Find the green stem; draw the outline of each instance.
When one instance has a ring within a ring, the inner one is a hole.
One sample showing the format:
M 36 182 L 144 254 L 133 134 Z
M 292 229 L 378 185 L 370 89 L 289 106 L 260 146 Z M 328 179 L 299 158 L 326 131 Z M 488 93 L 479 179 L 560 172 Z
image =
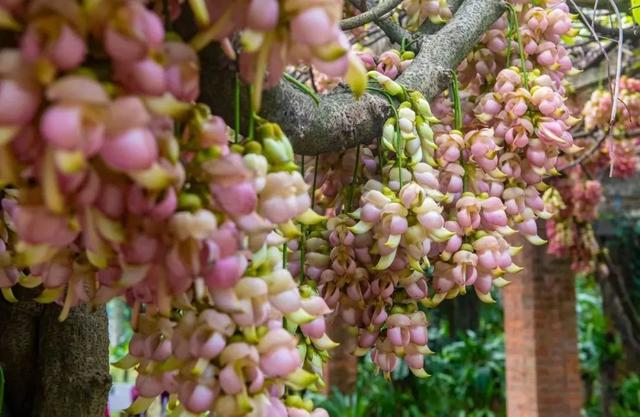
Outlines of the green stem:
M 360 150 L 360 144 L 356 148 L 356 157 L 354 169 L 353 173 L 352 182 L 349 188 L 347 205 L 348 209 L 348 213 L 352 211 L 352 202 L 355 189 L 357 180 L 357 176 L 359 168 Z
M 285 242 L 282 247 L 283 255 L 283 268 L 286 269 L 287 267 L 287 252 L 288 250 L 287 245 Z
M 312 188 L 312 204 L 311 208 L 314 209 L 315 203 L 315 197 L 317 186 L 317 179 L 319 164 L 319 155 L 316 155 L 315 158 L 314 168 L 314 172 Z
M 452 71 L 452 81 L 450 90 L 450 94 L 453 102 L 454 112 L 454 128 L 462 133 L 463 123 L 463 115 L 461 102 L 459 90 L 459 81 L 455 72 L 456 71 Z M 460 164 L 464 168 L 463 183 L 463 192 L 467 192 L 468 178 L 468 168 L 464 162 L 464 158 L 461 153 Z
M 396 119 L 396 145 L 395 143 L 399 178 L 399 184 L 400 190 L 403 186 L 403 180 L 402 176 L 403 160 L 404 155 L 402 139 L 401 133 L 400 131 L 399 120 Z
M 459 91 L 459 82 L 455 71 L 452 71 L 452 75 L 451 94 L 453 102 L 454 108 L 454 125 L 455 129 L 461 131 L 463 123 L 463 116 L 461 103 Z
M 295 78 L 286 72 L 282 74 L 284 79 L 289 82 L 293 85 L 298 89 L 307 95 L 315 102 L 316 106 L 320 106 L 320 99 L 318 95 L 310 88 L 306 85 Z
M 508 30 L 506 35 L 507 43 L 507 47 L 505 56 L 506 62 L 506 66 L 508 69 L 511 65 L 512 44 L 511 40 L 512 41 L 514 37 L 514 31 L 512 21 L 509 17 L 508 22 Z
M 239 138 L 240 124 L 240 81 L 237 73 L 235 77 L 234 106 L 234 143 L 238 143 Z
M 511 23 L 514 29 L 515 36 L 518 44 L 520 61 L 520 65 L 523 73 L 524 85 L 527 90 L 529 89 L 528 72 L 526 66 L 526 60 L 525 53 L 520 34 L 519 29 L 519 24 L 516 10 L 514 9 L 512 5 L 507 3 L 507 6 L 509 10 L 509 15 Z
M 304 280 L 305 253 L 306 228 L 304 224 L 301 224 L 300 253 L 300 282 L 301 284 Z M 301 174 L 304 179 L 305 171 L 305 160 L 304 155 L 301 155 Z
M 394 114 L 395 120 L 396 118 L 396 123 L 399 123 L 399 119 L 396 107 L 393 99 L 390 94 L 383 90 L 379 88 L 373 87 L 367 87 L 367 90 L 371 92 L 375 92 L 380 94 L 384 96 L 387 100 Z M 385 162 L 383 152 L 383 147 L 380 138 L 379 140 L 378 151 L 380 162 L 380 166 L 381 174 Z M 396 128 L 399 132 L 399 128 L 397 125 Z
M 248 138 L 249 140 L 253 140 L 255 136 L 255 124 L 256 114 L 255 114 L 252 101 L 250 99 L 249 110 L 249 117 Z M 252 96 L 253 94 L 253 86 L 249 86 L 249 95 Z

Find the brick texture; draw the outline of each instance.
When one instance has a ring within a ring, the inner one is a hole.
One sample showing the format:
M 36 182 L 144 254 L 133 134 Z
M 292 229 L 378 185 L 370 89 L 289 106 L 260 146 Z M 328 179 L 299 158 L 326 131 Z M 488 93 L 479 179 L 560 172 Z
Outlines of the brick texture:
M 582 404 L 582 386 L 578 361 L 574 277 L 567 262 L 546 254 L 546 247 L 536 247 L 526 245 L 517 262 L 526 269 L 512 279 L 512 283 L 503 290 L 505 317 L 505 330 L 507 381 L 507 403 L 508 417 L 579 417 Z
M 355 389 L 358 372 L 357 373 L 358 358 L 352 354 L 356 347 L 356 339 L 354 334 L 345 323 L 340 320 L 334 320 L 329 327 L 329 336 L 341 345 L 331 351 L 331 358 L 325 370 L 325 381 L 328 387 L 336 388 L 343 393 L 352 393 Z

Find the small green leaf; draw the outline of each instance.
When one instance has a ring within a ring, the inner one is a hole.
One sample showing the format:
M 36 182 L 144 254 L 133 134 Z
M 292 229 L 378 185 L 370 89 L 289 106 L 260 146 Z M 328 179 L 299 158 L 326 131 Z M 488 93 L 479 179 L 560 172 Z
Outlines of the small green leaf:
M 640 24 L 640 0 L 631 0 L 631 8 L 633 19 L 636 24 Z

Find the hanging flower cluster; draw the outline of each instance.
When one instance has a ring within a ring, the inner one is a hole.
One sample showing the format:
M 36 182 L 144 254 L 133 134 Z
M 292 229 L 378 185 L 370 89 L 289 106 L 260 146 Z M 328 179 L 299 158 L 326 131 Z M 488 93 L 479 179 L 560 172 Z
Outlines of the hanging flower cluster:
M 291 145 L 278 126 L 259 119 L 250 137 L 231 144 L 228 126 L 203 105 L 194 103 L 199 93 L 199 65 L 196 52 L 186 43 L 166 35 L 161 17 L 139 1 L 106 1 L 84 6 L 73 0 L 54 3 L 34 1 L 2 9 L 18 33 L 16 47 L 0 50 L 0 128 L 0 182 L 2 197 L 0 232 L 0 285 L 3 296 L 14 303 L 13 285 L 43 288 L 36 302 L 62 304 L 61 320 L 79 303 L 102 303 L 121 295 L 133 306 L 135 334 L 122 366 L 137 366 L 139 397 L 130 412 L 140 412 L 157 396 L 168 391 L 176 409 L 198 414 L 210 410 L 221 416 L 259 415 L 320 417 L 327 414 L 295 394 L 299 390 L 321 386 L 321 368 L 333 343 L 325 335 L 324 316 L 331 311 L 323 299 L 299 286 L 285 267 L 283 251 L 294 218 L 306 224 L 319 218 L 310 214 L 309 188 L 296 166 Z
M 545 243 L 538 235 L 536 220 L 551 215 L 545 208 L 541 193 L 546 189 L 543 178 L 554 174 L 559 155 L 578 151 L 568 130 L 577 122 L 564 103 L 564 89 L 561 83 L 562 76 L 572 70 L 559 37 L 571 35 L 571 24 L 568 9 L 563 2 L 557 2 L 552 9 L 526 3 L 510 7 L 510 12 L 498 21 L 485 36 L 478 49 L 469 55 L 459 67 L 463 89 L 459 94 L 433 107 L 444 123 L 436 128 L 436 161 L 441 168 L 439 181 L 449 187 L 439 191 L 448 193 L 452 208 L 444 211 L 452 214 L 445 225 L 454 235 L 435 265 L 436 300 L 456 295 L 466 285 L 473 284 L 481 297 L 487 297 L 492 284 L 505 285 L 503 274 L 520 270 L 510 258 L 520 249 L 508 243 L 507 237 L 516 231 L 535 244 Z M 503 66 L 507 66 L 512 59 L 519 65 L 497 70 Z
M 580 141 L 580 145 L 589 152 L 600 135 L 604 135 L 603 146 L 598 147 L 579 165 L 568 170 L 566 177 L 553 181 L 559 197 L 564 203 L 559 205 L 550 200 L 548 205 L 558 213 L 555 219 L 547 223 L 547 232 L 550 238 L 549 252 L 554 254 L 572 258 L 574 270 L 586 272 L 593 271 L 599 248 L 591 224 L 598 216 L 598 207 L 602 199 L 602 193 L 600 179 L 607 175 L 614 178 L 625 179 L 631 178 L 636 172 L 638 162 L 637 151 L 640 108 L 640 81 L 632 78 L 622 77 L 620 81 L 620 102 L 611 125 L 612 97 L 610 92 L 603 89 L 595 90 L 582 109 L 585 130 L 590 133 Z
M 581 272 L 590 272 L 596 267 L 595 262 L 599 249 L 591 222 L 597 218 L 597 208 L 602 200 L 601 184 L 597 181 L 591 180 L 585 181 L 579 168 L 571 171 L 568 177 L 554 181 L 554 187 L 549 188 L 545 194 L 544 199 L 548 210 L 554 213 L 554 217 L 547 221 L 546 228 L 549 242 L 548 253 L 561 257 L 570 259 L 572 269 Z
M 358 50 L 356 44 L 353 48 L 357 57 L 361 60 L 366 70 L 369 71 L 375 70 L 394 80 L 403 73 L 408 66 L 412 63 L 416 53 L 409 51 L 403 51 L 395 49 L 390 49 L 383 52 L 378 56 L 369 48 Z M 340 82 L 340 77 L 330 77 L 322 73 L 317 70 L 313 69 L 314 79 L 314 86 L 320 93 L 331 92 Z
M 610 175 L 617 178 L 628 178 L 634 175 L 638 161 L 636 151 L 640 126 L 640 80 L 623 76 L 620 81 L 619 104 L 614 118 L 613 125 L 611 125 L 612 97 L 609 91 L 602 89 L 594 91 L 582 110 L 582 114 L 584 118 L 585 129 L 588 133 L 598 131 L 604 134 L 608 134 L 607 146 L 601 148 L 586 162 L 591 170 L 595 173 L 606 166 L 610 166 Z M 587 142 L 584 146 L 590 146 Z
M 198 31 L 189 43 L 165 31 L 159 2 L 116 0 L 93 2 L 32 0 L 0 3 L 3 28 L 15 31 L 15 44 L 0 51 L 0 283 L 3 296 L 14 302 L 13 286 L 43 287 L 37 302 L 62 304 L 62 320 L 74 305 L 103 302 L 122 295 L 133 308 L 135 334 L 121 366 L 136 366 L 139 398 L 129 411 L 139 414 L 156 396 L 169 392 L 175 414 L 211 412 L 217 416 L 323 417 L 328 414 L 300 396 L 302 390 L 322 388 L 322 369 L 334 344 L 327 335 L 327 320 L 337 317 L 357 329 L 357 355 L 371 351 L 374 362 L 387 374 L 403 359 L 415 375 L 426 376 L 423 356 L 429 352 L 425 310 L 465 292 L 471 284 L 482 301 L 491 302 L 491 287 L 507 285 L 506 274 L 521 270 L 512 260 L 518 249 L 506 239 L 517 231 L 534 244 L 541 244 L 536 219 L 549 217 L 542 196 L 545 176 L 553 175 L 560 155 L 578 150 L 568 129 L 576 123 L 565 104 L 562 77 L 573 70 L 559 39 L 572 34 L 569 11 L 563 1 L 516 2 L 460 67 L 460 81 L 432 107 L 418 91 L 408 91 L 395 80 L 414 59 L 413 52 L 386 51 L 377 56 L 352 52 L 337 22 L 342 15 L 342 1 L 246 0 L 189 0 Z M 330 76 L 344 76 L 357 96 L 366 90 L 365 68 L 373 81 L 369 91 L 387 99 L 394 114 L 385 121 L 379 143 L 317 158 L 297 158 L 281 127 L 251 114 L 251 125 L 245 138 L 232 130 L 206 106 L 198 104 L 200 68 L 196 52 L 215 39 L 233 57 L 232 38 L 240 40 L 238 64 L 241 77 L 253 85 L 253 110 L 258 112 L 262 89 L 279 81 L 286 65 L 308 64 Z M 451 17 L 445 1 L 406 1 L 410 25 L 418 26 L 427 18 L 437 22 Z M 571 214 L 589 220 L 599 191 L 593 186 L 575 197 Z M 177 0 L 169 2 L 167 21 L 177 18 L 186 6 Z
M 314 184 L 314 204 L 329 220 L 302 230 L 305 237 L 290 247 L 289 270 L 318 291 L 337 317 L 358 329 L 357 355 L 371 351 L 374 362 L 386 373 L 393 371 L 402 357 L 415 375 L 425 376 L 423 354 L 428 353 L 427 318 L 421 307 L 431 307 L 465 292 L 471 284 L 480 298 L 491 303 L 491 287 L 507 285 L 506 274 L 520 271 L 512 257 L 520 250 L 506 239 L 518 232 L 534 244 L 545 243 L 538 235 L 536 219 L 550 217 L 541 195 L 547 188 L 542 179 L 553 174 L 560 154 L 578 151 L 568 130 L 576 123 L 565 103 L 562 76 L 572 70 L 559 43 L 561 36 L 571 35 L 570 17 L 564 3 L 552 9 L 521 5 L 495 26 L 505 42 L 492 53 L 496 66 L 483 75 L 463 78 L 462 89 L 436 101 L 432 110 L 420 93 L 407 91 L 394 80 L 404 70 L 403 61 L 414 57 L 390 50 L 376 58 L 366 53 L 359 53 L 375 85 L 369 90 L 384 96 L 395 106 L 394 115 L 386 121 L 379 143 L 334 155 L 307 158 L 306 182 Z M 526 34 L 536 47 L 519 48 Z M 462 72 L 478 55 L 473 52 L 461 66 Z M 555 57 L 553 62 L 539 56 L 547 52 Z M 518 65 L 506 67 L 512 56 Z M 542 19 L 541 28 L 532 19 Z
M 613 130 L 637 130 L 640 125 L 640 80 L 622 76 L 619 83 L 619 103 L 614 121 Z M 585 104 L 582 111 L 586 130 L 591 131 L 595 129 L 599 129 L 608 131 L 612 126 L 610 126 L 610 121 L 612 109 L 612 96 L 610 91 L 603 89 L 597 89 L 592 93 L 590 98 Z
M 442 23 L 448 21 L 452 16 L 447 0 L 405 0 L 402 5 L 408 15 L 407 28 L 414 31 L 418 29 L 424 22 L 428 20 L 433 23 Z

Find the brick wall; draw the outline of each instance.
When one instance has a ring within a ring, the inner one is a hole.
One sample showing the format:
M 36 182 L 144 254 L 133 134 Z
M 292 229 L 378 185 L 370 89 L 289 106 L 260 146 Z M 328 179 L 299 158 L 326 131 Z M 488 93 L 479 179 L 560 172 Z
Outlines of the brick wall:
M 546 254 L 546 247 L 535 247 L 526 244 L 518 262 L 526 270 L 512 278 L 512 284 L 503 290 L 505 317 L 505 330 L 507 381 L 507 401 L 508 417 L 579 417 L 582 404 L 582 391 L 577 350 L 575 295 L 574 277 L 567 262 Z
M 325 370 L 325 380 L 327 387 L 336 388 L 343 393 L 351 393 L 355 390 L 357 375 L 358 358 L 352 354 L 356 347 L 356 339 L 355 335 L 344 322 L 338 319 L 331 323 L 329 327 L 329 336 L 341 345 L 331 351 L 331 358 Z

